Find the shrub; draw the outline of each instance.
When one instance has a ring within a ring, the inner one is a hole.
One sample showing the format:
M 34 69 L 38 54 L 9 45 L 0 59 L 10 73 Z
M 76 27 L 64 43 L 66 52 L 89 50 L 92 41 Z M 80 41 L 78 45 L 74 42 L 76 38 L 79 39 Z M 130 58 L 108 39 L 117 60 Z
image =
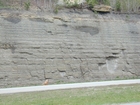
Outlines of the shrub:
M 0 0 L 0 6 L 3 6 L 2 2 Z
M 115 6 L 116 11 L 121 11 L 121 4 L 120 0 L 117 0 Z
M 69 0 L 64 0 L 64 2 L 67 8 L 79 8 L 81 6 L 78 4 L 78 0 L 73 0 L 73 2 L 72 2 Z
M 30 1 L 26 2 L 24 2 L 24 4 L 25 10 L 29 10 L 30 6 Z
M 53 11 L 56 15 L 58 12 L 59 6 L 55 6 L 54 10 Z
M 108 0 L 103 0 L 103 2 L 102 3 L 106 5 L 110 5 L 110 1 Z
M 3 7 L 4 5 L 2 1 L 0 0 L 0 7 Z
M 53 11 L 56 15 L 59 11 L 60 10 L 64 9 L 64 6 L 58 5 L 56 5 L 53 9 Z
M 96 0 L 86 0 L 89 5 L 94 6 L 99 3 L 98 2 L 97 0 Z
M 89 5 L 94 6 L 100 4 L 110 5 L 110 1 L 108 0 L 86 0 Z

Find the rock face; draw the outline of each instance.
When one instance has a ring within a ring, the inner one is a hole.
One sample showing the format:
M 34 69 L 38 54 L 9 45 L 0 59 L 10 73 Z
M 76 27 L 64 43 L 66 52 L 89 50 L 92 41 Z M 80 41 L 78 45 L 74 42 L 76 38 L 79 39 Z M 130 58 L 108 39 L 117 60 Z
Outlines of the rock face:
M 93 14 L 83 14 L 81 15 L 77 13 L 59 13 L 58 15 L 50 14 L 45 14 L 41 16 L 34 14 L 20 14 L 13 18 L 14 15 L 8 14 L 10 13 L 5 14 L 0 16 L 0 81 L 0 87 L 22 86 L 37 85 L 41 85 L 45 80 L 49 80 L 49 84 L 55 83 L 72 82 L 81 82 L 101 80 L 107 80 L 114 79 L 140 77 L 140 23 L 139 16 L 133 15 L 128 18 L 126 16 L 116 15 L 99 15 L 94 17 Z
M 91 9 L 94 11 L 103 12 L 111 12 L 112 9 L 111 6 L 103 5 L 98 5 L 94 6 L 95 7 Z

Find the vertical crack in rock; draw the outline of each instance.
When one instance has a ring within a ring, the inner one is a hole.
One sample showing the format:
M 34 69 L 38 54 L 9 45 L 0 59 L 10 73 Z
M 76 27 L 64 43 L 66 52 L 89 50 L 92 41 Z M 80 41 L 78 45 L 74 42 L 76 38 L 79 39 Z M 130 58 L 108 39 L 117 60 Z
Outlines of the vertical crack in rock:
M 85 79 L 84 76 L 83 68 L 82 67 L 80 63 L 80 68 L 81 76 L 84 80 Z
M 132 69 L 127 68 L 131 66 L 127 60 L 125 52 L 125 49 L 121 49 L 121 54 L 124 60 L 125 69 L 121 71 L 132 74 L 132 75 L 139 76 L 134 72 L 130 70 Z
M 46 73 L 44 68 L 43 71 L 44 79 L 46 79 Z
M 79 58 L 81 62 L 80 65 L 80 70 L 82 79 L 85 80 L 85 74 L 89 72 L 89 71 L 88 72 L 89 69 L 88 67 L 88 70 L 86 70 L 85 69 L 83 62 L 81 58 Z M 88 65 L 87 63 L 86 65 Z

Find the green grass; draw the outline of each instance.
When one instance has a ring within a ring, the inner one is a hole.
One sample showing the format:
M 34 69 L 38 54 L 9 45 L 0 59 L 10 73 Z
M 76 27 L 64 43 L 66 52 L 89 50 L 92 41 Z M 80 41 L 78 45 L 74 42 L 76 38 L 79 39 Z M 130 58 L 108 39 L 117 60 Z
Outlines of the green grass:
M 116 103 L 120 103 L 135 102 L 140 102 L 140 85 L 136 85 L 132 86 L 117 86 L 107 87 L 89 88 L 76 89 L 64 90 L 47 91 L 39 92 L 26 93 L 10 94 L 0 95 L 0 105 L 99 105 Z
M 0 9 L 12 9 L 12 7 L 7 5 L 0 0 Z
M 140 0 L 116 0 L 115 6 L 115 10 L 118 11 L 126 13 L 128 12 L 132 13 L 130 12 L 138 12 L 139 10 L 138 9 L 140 4 Z

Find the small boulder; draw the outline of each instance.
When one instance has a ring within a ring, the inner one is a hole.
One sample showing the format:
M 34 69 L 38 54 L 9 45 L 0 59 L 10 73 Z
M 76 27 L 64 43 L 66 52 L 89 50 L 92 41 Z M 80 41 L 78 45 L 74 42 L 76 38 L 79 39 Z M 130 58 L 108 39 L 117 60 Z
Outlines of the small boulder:
M 44 85 L 48 85 L 49 81 L 50 80 L 44 80 L 46 81 L 42 84 Z
M 111 6 L 105 5 L 95 5 L 92 9 L 93 11 L 102 12 L 111 12 L 112 8 Z

